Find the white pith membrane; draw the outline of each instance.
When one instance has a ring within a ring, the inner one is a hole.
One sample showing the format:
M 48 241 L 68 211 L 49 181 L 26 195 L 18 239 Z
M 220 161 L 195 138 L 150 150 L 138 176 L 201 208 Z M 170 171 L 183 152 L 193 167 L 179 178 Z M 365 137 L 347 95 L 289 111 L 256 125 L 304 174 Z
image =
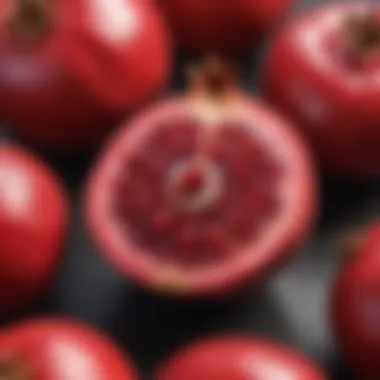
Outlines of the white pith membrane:
M 208 103 L 201 99 L 192 103 L 185 97 L 159 106 L 133 122 L 130 133 L 121 132 L 110 145 L 94 174 L 90 188 L 89 207 L 94 230 L 101 245 L 110 252 L 117 263 L 123 266 L 131 264 L 130 274 L 139 280 L 163 291 L 203 291 L 230 281 L 253 268 L 275 260 L 280 255 L 279 250 L 289 248 L 293 239 L 305 233 L 311 214 L 312 181 L 308 157 L 303 147 L 282 120 L 260 106 L 240 98 L 226 103 Z M 112 223 L 106 228 L 102 228 L 102 223 Z

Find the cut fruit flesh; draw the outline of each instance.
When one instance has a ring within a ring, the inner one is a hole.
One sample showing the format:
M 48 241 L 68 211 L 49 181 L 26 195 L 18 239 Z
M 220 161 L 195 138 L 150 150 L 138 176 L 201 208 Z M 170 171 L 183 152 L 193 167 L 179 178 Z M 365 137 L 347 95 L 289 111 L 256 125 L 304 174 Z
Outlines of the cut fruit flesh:
M 235 85 L 234 72 L 211 58 L 200 72 L 192 71 L 193 85 L 188 94 L 164 102 L 144 112 L 118 134 L 105 151 L 91 178 L 87 202 L 90 227 L 100 247 L 121 271 L 143 285 L 165 294 L 202 295 L 227 292 L 241 283 L 261 276 L 285 258 L 304 238 L 308 231 L 315 212 L 315 182 L 310 158 L 304 145 L 283 119 L 262 105 L 248 99 Z M 208 85 L 210 77 L 219 77 L 218 86 Z
M 222 123 L 212 128 L 206 140 L 202 136 L 202 124 L 184 121 L 163 127 L 152 127 L 151 137 L 124 161 L 124 171 L 120 176 L 114 199 L 113 209 L 117 210 L 119 220 L 135 246 L 164 263 L 189 269 L 205 265 L 210 265 L 226 258 L 247 244 L 253 245 L 258 231 L 269 224 L 279 210 L 279 185 L 282 175 L 281 163 L 252 135 L 247 132 L 248 128 L 242 123 Z

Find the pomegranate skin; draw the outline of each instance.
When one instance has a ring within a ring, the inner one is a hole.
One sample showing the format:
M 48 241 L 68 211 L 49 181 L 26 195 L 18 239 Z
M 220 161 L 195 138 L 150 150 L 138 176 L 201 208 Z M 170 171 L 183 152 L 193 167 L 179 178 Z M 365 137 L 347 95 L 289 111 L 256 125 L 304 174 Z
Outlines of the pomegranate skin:
M 380 225 L 378 221 L 362 236 L 356 250 L 352 252 L 354 256 L 343 267 L 338 275 L 333 291 L 331 310 L 331 316 L 332 326 L 338 343 L 350 366 L 364 379 L 376 379 L 380 377 L 380 367 L 378 357 L 378 353 L 380 349 L 380 320 L 379 316 L 380 304 Z
M 332 174 L 349 179 L 362 180 L 371 179 L 380 175 L 380 129 L 378 120 L 380 116 L 380 85 L 377 79 L 379 63 L 375 55 L 374 62 L 365 62 L 365 56 L 350 57 L 351 52 L 345 50 L 347 41 L 345 23 L 353 15 L 360 15 L 367 5 L 355 3 L 340 3 L 319 8 L 290 23 L 278 36 L 269 54 L 263 82 L 263 89 L 268 101 L 295 122 L 301 131 L 309 140 L 317 157 L 326 170 Z M 352 66 L 354 60 L 363 58 L 363 62 L 356 67 Z M 380 11 L 378 5 L 373 5 L 373 13 Z
M 36 36 L 20 36 L 9 27 L 9 23 L 3 22 L 0 29 L 0 118 L 24 139 L 45 150 L 61 154 L 94 149 L 121 118 L 139 108 L 156 96 L 166 83 L 170 73 L 171 45 L 162 19 L 156 10 L 148 1 L 130 0 L 99 1 L 95 0 L 41 0 L 46 7 L 47 19 L 50 23 L 42 33 Z M 0 15 L 9 18 L 9 7 L 24 0 L 8 0 L 0 4 Z
M 86 326 L 74 321 L 62 319 L 41 319 L 25 321 L 20 324 L 10 326 L 3 330 L 0 340 L 0 373 L 8 379 L 70 380 L 75 379 L 111 380 L 137 380 L 137 375 L 133 364 L 111 341 L 97 332 Z M 18 377 L 19 374 L 25 374 L 25 377 Z
M 181 46 L 187 50 L 195 52 L 214 52 L 225 53 L 246 51 L 256 42 L 261 34 L 269 29 L 282 18 L 293 2 L 292 0 L 236 0 L 232 2 L 228 0 L 156 0 L 167 18 L 168 23 Z
M 261 104 L 250 100 L 243 100 L 236 110 L 226 111 L 229 116 L 236 114 L 238 121 L 243 113 L 248 120 L 252 118 L 252 128 L 260 135 L 262 130 L 267 137 L 274 135 L 270 145 L 284 148 L 285 165 L 285 176 L 290 182 L 285 198 L 289 197 L 289 203 L 279 215 L 273 223 L 272 236 L 266 241 L 264 232 L 257 247 L 251 248 L 249 243 L 241 249 L 237 249 L 229 258 L 211 264 L 209 268 L 190 270 L 183 269 L 178 272 L 166 263 L 149 256 L 146 249 L 133 244 L 125 234 L 126 230 L 114 216 L 111 205 L 116 182 L 129 153 L 152 133 L 152 129 L 168 120 L 191 116 L 193 111 L 187 96 L 165 100 L 146 110 L 122 128 L 104 149 L 90 175 L 85 197 L 85 206 L 88 226 L 92 237 L 100 250 L 121 274 L 132 279 L 139 285 L 149 290 L 166 296 L 183 297 L 217 297 L 232 294 L 244 285 L 262 278 L 289 259 L 293 253 L 306 238 L 309 232 L 316 213 L 316 187 L 313 167 L 306 148 L 283 119 Z M 153 181 L 148 188 L 157 188 Z
M 0 244 L 1 248 L 0 259 L 0 315 L 6 315 L 22 309 L 37 298 L 47 285 L 59 260 L 67 230 L 69 204 L 58 180 L 39 160 L 16 146 L 0 143 Z
M 279 344 L 261 339 L 254 339 L 235 337 L 222 337 L 198 342 L 181 350 L 158 370 L 154 380 L 242 380 L 280 380 L 284 379 L 301 380 L 328 380 L 323 372 L 298 353 Z

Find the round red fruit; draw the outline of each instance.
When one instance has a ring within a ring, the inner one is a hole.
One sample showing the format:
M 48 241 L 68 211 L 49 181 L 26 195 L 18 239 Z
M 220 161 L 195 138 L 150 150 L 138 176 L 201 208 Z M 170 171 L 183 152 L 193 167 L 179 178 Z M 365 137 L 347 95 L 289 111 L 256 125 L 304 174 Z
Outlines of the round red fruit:
M 333 290 L 332 307 L 332 322 L 337 340 L 349 364 L 360 374 L 362 379 L 375 379 L 380 378 L 380 365 L 377 354 L 380 349 L 380 223 L 377 223 L 353 240 L 351 244 L 349 261 L 343 267 L 338 276 Z
M 155 380 L 243 380 L 281 380 L 285 379 L 298 380 L 328 380 L 324 373 L 296 351 L 273 342 L 260 339 L 253 339 L 233 337 L 224 337 L 198 342 L 181 350 L 158 370 Z
M 10 312 L 23 307 L 39 295 L 50 279 L 61 253 L 68 222 L 68 203 L 58 180 L 42 162 L 20 148 L 0 142 L 0 289 L 0 314 Z
M 105 337 L 86 326 L 70 321 L 55 319 L 42 319 L 25 322 L 6 328 L 0 338 L 0 378 L 6 380 L 32 380 L 36 379 L 51 380 L 66 380 L 81 379 L 104 380 L 138 380 L 134 367 L 128 358 Z
M 358 3 L 339 3 L 314 10 L 291 23 L 280 33 L 270 53 L 264 81 L 264 90 L 269 101 L 285 114 L 290 117 L 308 138 L 321 162 L 328 171 L 339 176 L 356 179 L 369 179 L 380 176 L 380 6 Z
M 108 130 L 125 114 L 134 111 L 152 98 L 166 82 L 170 69 L 170 48 L 167 34 L 158 11 L 147 1 L 133 0 L 3 0 L 0 6 L 1 25 L 0 30 L 0 117 L 3 123 L 7 123 L 22 137 L 47 150 L 60 153 L 90 149 L 101 142 Z
M 182 47 L 197 52 L 203 52 L 216 51 L 220 53 L 237 52 L 249 49 L 263 32 L 269 29 L 282 18 L 294 0 L 236 0 L 232 2 L 228 0 L 156 0 L 163 11 L 175 35 Z
M 216 58 L 209 58 L 202 69 L 189 70 L 194 83 L 187 94 L 166 100 L 143 112 L 131 122 L 127 123 L 106 148 L 95 167 L 91 177 L 86 205 L 89 225 L 93 236 L 101 249 L 125 275 L 130 276 L 140 284 L 164 294 L 199 295 L 213 295 L 229 292 L 273 269 L 297 248 L 307 234 L 314 216 L 316 204 L 314 174 L 307 150 L 285 121 L 262 105 L 250 99 L 237 88 L 232 70 Z

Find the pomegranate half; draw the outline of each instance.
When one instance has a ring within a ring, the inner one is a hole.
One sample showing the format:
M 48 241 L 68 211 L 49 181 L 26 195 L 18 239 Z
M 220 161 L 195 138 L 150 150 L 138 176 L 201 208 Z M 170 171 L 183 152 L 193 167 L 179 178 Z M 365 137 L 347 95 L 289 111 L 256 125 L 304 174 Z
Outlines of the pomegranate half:
M 256 279 L 291 253 L 306 236 L 315 212 L 315 185 L 313 171 L 307 150 L 284 120 L 261 104 L 250 99 L 238 89 L 229 66 L 214 58 L 209 58 L 202 69 L 193 68 L 189 72 L 193 82 L 189 93 L 165 100 L 142 113 L 132 121 L 127 123 L 106 148 L 95 167 L 90 181 L 87 199 L 87 214 L 91 233 L 101 249 L 123 273 L 133 278 L 139 283 L 159 292 L 195 295 L 224 293 L 233 289 L 246 280 Z
M 31 320 L 7 327 L 0 334 L 0 378 L 4 380 L 96 380 L 137 380 L 137 375 L 134 366 L 128 358 L 107 338 L 90 328 L 79 323 L 63 319 L 41 319 L 37 320 Z
M 164 13 L 176 39 L 183 48 L 196 52 L 202 52 L 235 53 L 249 50 L 258 41 L 259 36 L 274 26 L 285 14 L 292 4 L 294 0 L 173 0 L 155 0 Z
M 298 352 L 274 342 L 261 339 L 253 339 L 237 337 L 224 337 L 205 340 L 195 343 L 181 350 L 176 354 L 157 371 L 155 380 L 256 380 L 328 380 L 323 372 Z
M 270 53 L 264 79 L 264 91 L 269 101 L 285 114 L 291 118 L 311 142 L 321 162 L 328 171 L 337 175 L 355 179 L 370 179 L 380 176 L 380 7 L 376 4 L 370 5 L 357 2 L 344 2 L 319 8 L 290 23 L 278 36 Z
M 55 175 L 38 159 L 18 147 L 0 142 L 0 316 L 17 311 L 32 302 L 46 287 L 61 255 L 68 222 L 68 209 L 69 205 L 61 185 Z
M 156 9 L 145 0 L 5 0 L 0 2 L 0 118 L 3 123 L 7 123 L 22 137 L 44 149 L 60 153 L 89 149 L 100 143 L 108 130 L 126 114 L 134 111 L 152 98 L 166 82 L 170 69 L 170 44 L 161 18 Z
M 380 350 L 380 221 L 366 231 L 359 235 L 359 238 L 354 239 L 354 243 L 351 247 L 350 258 L 340 271 L 333 289 L 332 305 L 332 324 L 338 342 L 350 366 L 357 371 L 361 379 L 380 379 L 380 366 L 378 354 Z

